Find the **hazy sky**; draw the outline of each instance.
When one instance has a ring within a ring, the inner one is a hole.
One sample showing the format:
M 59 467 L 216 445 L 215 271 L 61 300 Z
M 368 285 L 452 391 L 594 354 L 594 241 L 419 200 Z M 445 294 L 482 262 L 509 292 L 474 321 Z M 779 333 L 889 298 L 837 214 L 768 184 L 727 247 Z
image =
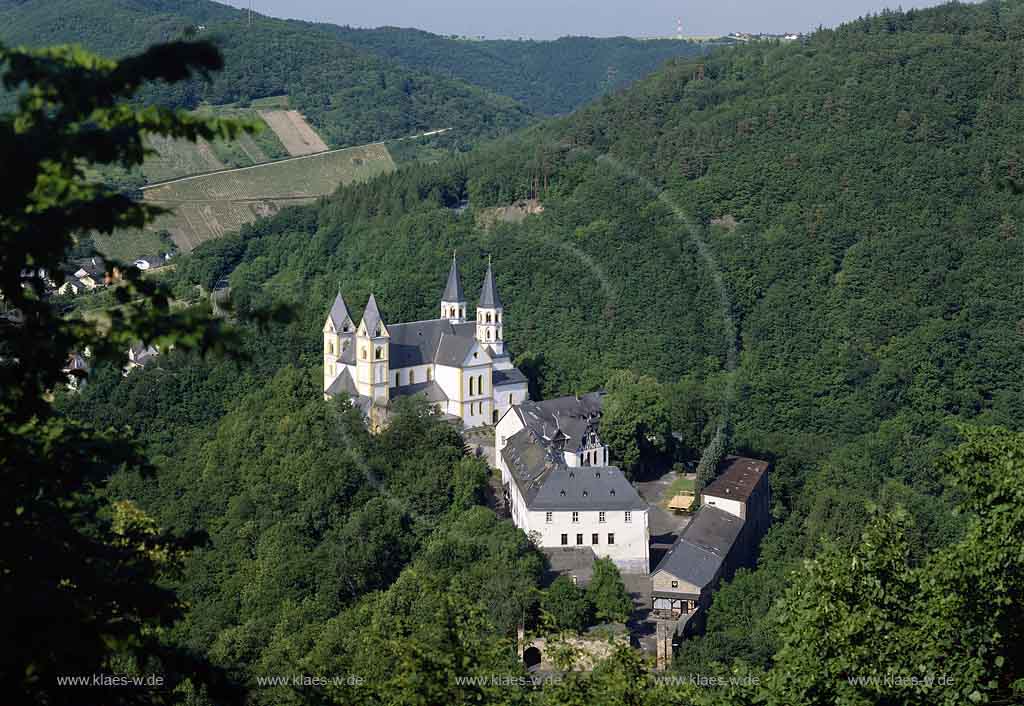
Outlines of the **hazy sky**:
M 781 33 L 813 30 L 819 25 L 829 26 L 889 7 L 901 6 L 905 9 L 938 4 L 938 0 L 516 0 L 501 2 L 494 0 L 423 0 L 416 2 L 395 0 L 253 0 L 255 10 L 267 15 L 321 21 L 364 27 L 388 25 L 419 28 L 440 34 L 483 35 L 490 37 L 526 37 L 547 39 L 570 34 L 596 36 L 667 36 L 675 34 L 677 18 L 683 18 L 685 35 L 725 34 L 734 31 Z M 247 7 L 249 0 L 220 0 L 234 6 Z

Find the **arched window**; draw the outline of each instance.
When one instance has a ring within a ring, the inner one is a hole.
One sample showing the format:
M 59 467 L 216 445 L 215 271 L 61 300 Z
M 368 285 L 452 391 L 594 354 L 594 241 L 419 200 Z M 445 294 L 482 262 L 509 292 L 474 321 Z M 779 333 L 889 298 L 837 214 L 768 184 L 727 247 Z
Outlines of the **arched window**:
M 486 321 L 487 323 L 491 323 L 492 321 L 492 317 L 490 312 L 489 311 L 486 315 Z
M 510 393 L 508 396 L 508 405 L 511 406 L 512 406 L 513 402 L 513 395 Z
M 473 396 L 474 392 L 474 378 L 471 376 L 469 379 L 469 396 Z M 471 406 L 471 411 L 472 409 L 472 404 Z
M 333 342 L 328 342 L 327 347 L 327 353 L 333 355 L 334 353 L 334 346 Z
M 460 318 L 465 318 L 465 309 L 463 306 L 460 311 Z
M 409 375 L 409 384 L 415 384 L 415 372 L 414 370 L 410 370 Z
M 493 338 L 494 333 L 492 329 L 488 329 L 487 334 L 487 338 L 489 341 L 494 339 Z
M 375 359 L 379 360 L 383 359 L 383 347 L 378 346 L 375 351 Z
M 361 358 L 365 360 L 367 359 L 367 350 L 365 346 L 361 348 Z
M 429 383 L 432 379 L 432 370 L 429 368 L 427 368 L 426 373 L 426 379 Z
M 483 385 L 483 376 L 479 374 L 477 382 L 477 390 L 478 394 L 483 394 L 484 390 Z

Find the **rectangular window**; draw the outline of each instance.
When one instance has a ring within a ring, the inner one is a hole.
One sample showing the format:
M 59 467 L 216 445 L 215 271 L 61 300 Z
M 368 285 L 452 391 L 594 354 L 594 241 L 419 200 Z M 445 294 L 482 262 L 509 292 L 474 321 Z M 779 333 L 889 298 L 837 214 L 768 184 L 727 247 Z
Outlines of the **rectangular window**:
M 561 545 L 567 545 L 568 543 L 568 535 L 566 534 L 561 534 Z
M 582 545 L 583 543 L 583 534 L 577 534 L 576 537 L 576 544 L 578 545 Z
M 578 523 L 579 521 L 579 512 L 577 511 L 573 511 L 572 514 L 572 522 L 574 523 Z
M 631 511 L 625 511 L 624 516 L 624 521 L 627 523 L 631 523 Z
M 608 536 L 608 542 L 606 542 L 610 545 L 614 545 L 615 543 L 615 537 L 614 533 L 609 533 Z
M 605 511 L 600 511 L 599 514 L 599 523 L 604 523 L 606 520 L 606 515 Z
M 593 533 L 592 536 L 592 544 L 595 545 L 599 544 L 599 536 L 597 533 Z
M 549 511 L 545 513 L 545 519 L 546 523 L 552 523 L 553 521 L 553 512 Z

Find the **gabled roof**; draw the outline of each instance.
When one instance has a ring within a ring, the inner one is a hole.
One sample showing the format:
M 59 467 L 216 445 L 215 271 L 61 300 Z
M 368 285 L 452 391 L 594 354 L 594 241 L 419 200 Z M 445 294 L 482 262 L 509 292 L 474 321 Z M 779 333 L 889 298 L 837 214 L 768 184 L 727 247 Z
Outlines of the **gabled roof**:
M 325 394 L 333 396 L 343 392 L 347 394 L 351 397 L 357 396 L 358 392 L 354 381 L 348 369 L 343 367 L 338 375 L 327 389 Z
M 352 322 L 346 305 L 340 291 L 334 301 L 330 310 L 328 319 L 334 327 L 335 331 L 341 331 L 346 320 Z
M 455 324 L 445 319 L 432 320 L 395 324 L 388 327 L 390 335 L 390 368 L 395 369 L 441 361 L 436 360 L 442 337 L 458 337 L 473 342 L 475 333 L 475 322 Z M 461 359 L 454 365 L 461 365 Z
M 383 326 L 386 332 L 386 326 L 379 311 L 374 295 L 371 293 L 363 315 L 362 322 L 369 337 L 377 337 L 378 325 Z
M 515 368 L 508 368 L 510 369 L 493 370 L 492 375 L 492 385 L 495 387 L 509 386 L 527 384 L 528 380 L 522 372 Z
M 579 396 L 568 396 L 537 402 L 525 402 L 514 407 L 525 427 L 532 430 L 539 438 L 547 443 L 557 442 L 563 448 L 573 451 L 581 447 L 586 433 L 597 425 L 602 410 L 602 393 L 595 392 Z
M 392 397 L 396 397 L 420 395 L 430 402 L 440 402 L 449 400 L 447 395 L 436 381 L 432 380 L 398 387 L 391 390 Z
M 722 498 L 726 498 L 746 502 L 762 477 L 769 470 L 769 463 L 763 460 L 734 456 L 728 456 L 723 460 L 719 475 L 702 490 L 702 494 Z
M 442 298 L 442 302 L 464 302 L 465 298 L 455 254 L 453 252 L 452 262 L 445 289 Z
M 662 559 L 654 572 L 665 571 L 700 588 L 707 586 L 716 576 L 742 530 L 744 520 L 712 506 L 703 506 L 672 548 Z
M 480 308 L 503 308 L 497 291 L 492 267 L 489 259 L 483 286 L 481 290 L 478 306 Z
M 540 442 L 531 430 L 524 429 L 511 436 L 501 452 L 512 477 L 530 510 L 646 510 L 647 506 L 620 469 L 613 467 L 568 467 L 560 452 Z

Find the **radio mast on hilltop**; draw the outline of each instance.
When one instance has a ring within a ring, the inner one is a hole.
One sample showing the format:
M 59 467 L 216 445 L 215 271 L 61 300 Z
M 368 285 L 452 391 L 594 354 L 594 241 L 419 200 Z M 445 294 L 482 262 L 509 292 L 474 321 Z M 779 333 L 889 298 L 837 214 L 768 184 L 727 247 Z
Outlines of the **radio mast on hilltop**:
M 252 26 L 253 6 L 253 0 L 249 0 L 248 21 L 248 26 L 250 27 Z
M 683 35 L 683 21 L 682 17 L 677 19 L 677 23 L 676 40 L 683 40 L 684 36 Z

